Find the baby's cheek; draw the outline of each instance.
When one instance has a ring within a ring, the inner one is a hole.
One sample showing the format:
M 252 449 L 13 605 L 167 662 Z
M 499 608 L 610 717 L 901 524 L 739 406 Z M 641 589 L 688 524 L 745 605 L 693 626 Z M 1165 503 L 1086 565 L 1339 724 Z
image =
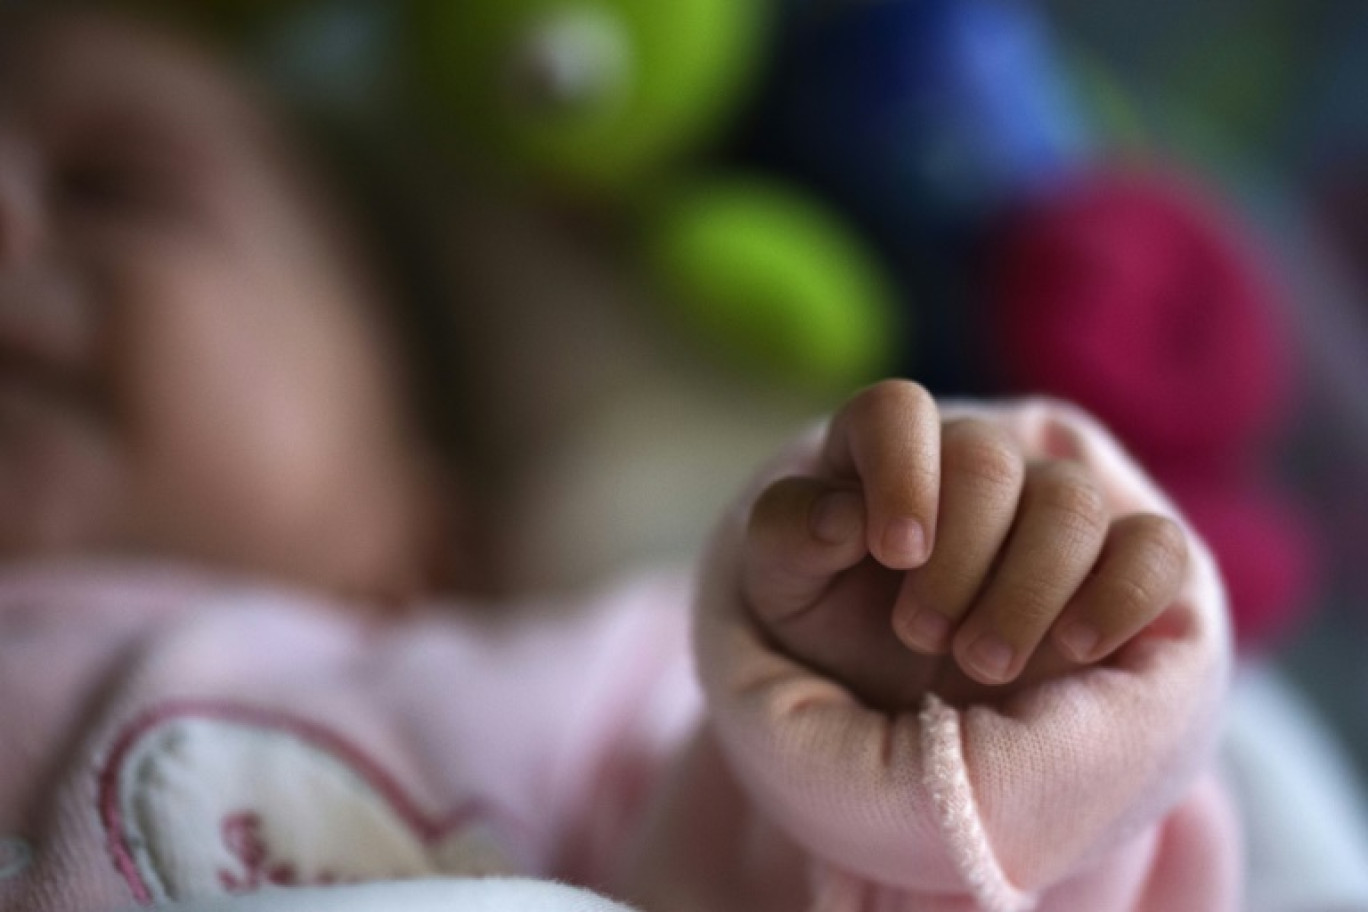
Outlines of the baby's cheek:
M 361 301 L 320 293 L 332 284 L 303 265 L 296 271 L 217 248 L 199 248 L 147 267 L 125 286 L 115 350 L 120 429 L 132 459 L 135 493 L 129 500 L 137 541 L 145 546 L 317 585 L 372 591 L 391 571 L 390 565 L 414 560 L 396 555 L 417 551 L 406 515 L 410 465 L 401 434 L 398 388 L 379 342 L 365 333 Z

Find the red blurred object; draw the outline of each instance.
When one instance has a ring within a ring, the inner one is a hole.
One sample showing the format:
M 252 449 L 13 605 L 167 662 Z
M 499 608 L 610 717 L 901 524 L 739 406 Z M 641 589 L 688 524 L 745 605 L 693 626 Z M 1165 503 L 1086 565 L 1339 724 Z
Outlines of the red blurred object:
M 1075 401 L 1104 419 L 1142 458 L 1183 456 L 1207 460 L 1244 447 L 1276 425 L 1287 389 L 1288 362 L 1273 315 L 1273 284 L 1214 205 L 1169 177 L 1128 173 L 1088 177 L 1018 213 L 1005 224 L 992 251 L 990 302 L 1003 374 L 1012 388 L 1047 392 Z
M 1231 217 L 1199 192 L 1166 174 L 1094 174 L 1038 200 L 1003 223 L 990 246 L 988 304 L 1001 377 L 1013 391 L 1049 394 L 1078 402 L 1109 426 L 1172 494 L 1210 544 L 1227 579 L 1239 642 L 1246 648 L 1265 645 L 1288 633 L 1311 606 L 1317 558 L 1309 522 L 1258 467 L 1261 446 L 1276 432 L 1290 398 L 1292 353 L 1278 322 L 1277 284 Z

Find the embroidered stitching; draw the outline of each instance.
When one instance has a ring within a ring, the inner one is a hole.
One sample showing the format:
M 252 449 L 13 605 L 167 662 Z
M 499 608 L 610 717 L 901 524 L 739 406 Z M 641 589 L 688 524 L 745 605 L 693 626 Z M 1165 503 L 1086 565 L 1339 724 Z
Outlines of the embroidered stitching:
M 435 818 L 424 814 L 394 777 L 355 745 L 318 723 L 281 712 L 223 701 L 173 701 L 155 707 L 134 719 L 118 734 L 98 774 L 98 813 L 105 830 L 107 851 L 137 902 L 148 906 L 174 897 L 164 896 L 165 886 L 147 875 L 155 873 L 147 846 L 125 806 L 130 761 L 134 760 L 148 739 L 178 722 L 221 722 L 293 740 L 348 769 L 382 801 L 423 845 L 434 848 L 472 822 L 497 819 L 500 828 L 527 833 L 527 828 L 482 803 L 471 801 Z M 249 807 L 226 815 L 220 822 L 218 837 L 227 853 L 238 862 L 239 869 L 212 868 L 220 887 L 231 893 L 245 892 L 265 886 L 332 884 L 345 882 L 336 871 L 326 870 L 303 878 L 293 865 L 275 858 L 264 834 L 261 813 Z
M 333 872 L 325 870 L 312 878 L 301 878 L 292 864 L 272 861 L 272 851 L 262 833 L 263 822 L 259 814 L 253 811 L 242 811 L 225 817 L 221 825 L 221 834 L 224 845 L 243 867 L 239 874 L 222 868 L 217 872 L 219 881 L 228 892 L 236 894 L 254 891 L 264 886 L 323 886 L 359 882 L 358 878 L 345 879 Z

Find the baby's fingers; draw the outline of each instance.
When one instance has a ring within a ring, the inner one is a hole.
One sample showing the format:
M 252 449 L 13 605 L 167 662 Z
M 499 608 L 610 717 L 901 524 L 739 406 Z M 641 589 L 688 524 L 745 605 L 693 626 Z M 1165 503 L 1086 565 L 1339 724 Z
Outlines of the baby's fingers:
M 1136 514 L 1116 521 L 1111 527 L 1096 569 L 1065 609 L 1053 631 L 1054 642 L 1065 656 L 1079 663 L 1095 662 L 1105 657 L 1154 621 L 1177 596 L 1185 571 L 1187 556 L 1186 536 L 1180 526 L 1172 520 L 1153 514 Z
M 917 651 L 932 655 L 947 652 L 955 629 L 976 600 L 1013 525 L 1024 480 L 1025 465 L 1017 445 L 1004 429 L 987 421 L 964 419 L 945 423 L 942 432 L 942 472 L 936 547 L 926 565 L 906 576 L 893 615 L 893 627 L 903 642 Z
M 806 477 L 788 477 L 771 484 L 754 503 L 747 528 L 743 557 L 742 590 L 744 598 L 760 620 L 770 623 L 783 622 L 815 603 L 825 593 L 835 575 L 859 563 L 868 553 L 864 542 L 865 509 L 860 492 Z
M 924 563 L 932 551 L 940 483 L 940 417 L 935 401 L 923 387 L 911 381 L 891 380 L 866 388 L 852 398 L 832 420 L 824 454 L 826 464 L 836 477 L 849 479 L 863 488 L 868 521 L 867 540 L 869 551 L 884 565 L 893 569 L 910 569 Z
M 952 650 L 960 667 L 971 677 L 983 684 L 1006 684 L 1017 677 L 1094 566 L 1100 554 L 1108 528 L 1106 506 L 1100 489 L 1085 468 L 1068 461 L 1034 464 L 1028 470 L 1017 517 L 992 578 L 955 635 Z

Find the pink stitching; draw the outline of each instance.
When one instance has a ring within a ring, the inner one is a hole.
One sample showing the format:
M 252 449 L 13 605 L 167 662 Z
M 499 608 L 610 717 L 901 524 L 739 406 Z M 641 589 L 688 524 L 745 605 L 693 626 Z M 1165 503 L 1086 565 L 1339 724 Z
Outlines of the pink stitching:
M 224 844 L 244 868 L 241 875 L 222 869 L 217 872 L 220 884 L 230 893 L 238 894 L 255 891 L 264 886 L 321 886 L 360 882 L 360 878 L 344 879 L 326 869 L 313 878 L 300 878 L 294 865 L 284 862 L 271 864 L 272 851 L 261 832 L 262 822 L 260 815 L 253 811 L 242 811 L 226 816 L 221 825 L 221 833 Z
M 522 823 L 498 812 L 486 802 L 472 799 L 434 820 L 426 816 L 409 797 L 397 780 L 358 747 L 321 724 L 280 711 L 222 701 L 188 700 L 163 703 L 140 715 L 120 732 L 98 777 L 98 809 L 107 837 L 107 849 L 116 868 L 123 876 L 137 902 L 149 906 L 155 901 L 126 839 L 118 785 L 124 763 L 136 745 L 158 727 L 183 718 L 214 719 L 287 733 L 322 752 L 340 759 L 371 786 L 426 845 L 433 845 L 471 819 L 501 819 L 516 831 L 528 831 Z M 250 829 L 239 814 L 224 821 L 223 837 L 230 850 L 259 851 L 247 841 L 230 842 L 228 827 L 235 820 L 232 839 L 245 840 Z M 294 877 L 293 871 L 277 869 L 269 874 Z M 336 873 L 326 872 L 321 876 L 336 878 Z

